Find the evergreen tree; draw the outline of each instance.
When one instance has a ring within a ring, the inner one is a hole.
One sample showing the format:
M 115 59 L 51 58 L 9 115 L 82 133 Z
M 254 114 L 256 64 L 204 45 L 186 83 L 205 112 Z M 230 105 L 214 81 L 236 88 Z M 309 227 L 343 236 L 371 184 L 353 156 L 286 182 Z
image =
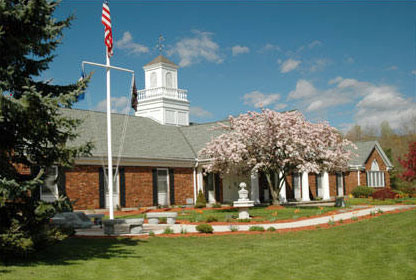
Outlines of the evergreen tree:
M 54 19 L 53 14 L 59 3 L 55 1 L 41 0 L 0 0 L 0 48 L 2 53 L 0 57 L 0 223 L 0 255 L 4 257 L 8 254 L 24 254 L 38 247 L 50 238 L 49 220 L 61 206 L 62 199 L 54 203 L 41 202 L 38 194 L 43 182 L 45 170 L 51 166 L 70 167 L 75 157 L 88 154 L 91 148 L 90 142 L 80 147 L 71 147 L 66 144 L 77 136 L 76 127 L 80 124 L 79 120 L 70 119 L 62 115 L 60 108 L 65 107 L 69 108 L 85 90 L 89 78 L 69 85 L 55 85 L 48 81 L 39 80 L 39 76 L 54 58 L 54 52 L 61 41 L 64 29 L 70 25 L 71 17 L 60 20 Z M 31 170 L 23 173 L 22 170 Z

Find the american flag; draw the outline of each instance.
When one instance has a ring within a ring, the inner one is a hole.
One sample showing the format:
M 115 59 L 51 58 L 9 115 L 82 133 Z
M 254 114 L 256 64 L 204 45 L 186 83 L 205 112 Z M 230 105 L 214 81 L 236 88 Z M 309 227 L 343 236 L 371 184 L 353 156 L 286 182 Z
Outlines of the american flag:
M 110 58 L 113 54 L 113 45 L 112 30 L 111 23 L 110 10 L 108 5 L 108 1 L 103 2 L 102 17 L 102 23 L 105 27 L 105 37 L 104 41 L 106 46 L 107 46 L 107 53 Z

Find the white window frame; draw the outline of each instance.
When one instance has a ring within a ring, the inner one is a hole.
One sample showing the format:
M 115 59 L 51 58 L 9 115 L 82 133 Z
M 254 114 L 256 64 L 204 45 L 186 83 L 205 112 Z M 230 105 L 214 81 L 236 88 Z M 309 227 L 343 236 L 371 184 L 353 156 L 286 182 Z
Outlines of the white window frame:
M 54 169 L 55 171 L 55 178 L 53 179 L 54 183 L 53 186 L 47 187 L 46 185 L 42 185 L 40 189 L 40 199 L 47 202 L 52 202 L 58 199 L 59 194 L 58 191 L 58 185 L 57 181 L 58 175 L 58 167 L 56 166 L 50 166 L 52 167 L 48 167 L 45 171 L 45 178 L 44 183 L 46 183 L 47 177 L 53 175 L 48 175 L 48 168 Z M 51 193 L 43 193 L 44 188 L 48 187 L 51 191 Z

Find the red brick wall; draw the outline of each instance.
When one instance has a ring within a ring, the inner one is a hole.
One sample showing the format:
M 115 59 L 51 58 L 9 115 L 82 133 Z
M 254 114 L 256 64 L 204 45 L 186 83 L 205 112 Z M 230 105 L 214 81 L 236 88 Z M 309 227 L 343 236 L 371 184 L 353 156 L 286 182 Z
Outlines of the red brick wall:
M 192 198 L 192 200 L 194 196 L 193 191 L 194 193 L 193 180 L 193 169 L 191 168 L 175 168 L 174 171 L 174 176 L 175 198 L 175 204 L 180 205 L 186 204 L 186 198 Z
M 124 167 L 125 173 L 126 207 L 129 208 L 140 207 L 153 206 L 153 182 L 152 167 L 137 167 L 128 166 Z
M 308 175 L 309 187 L 310 195 L 310 199 L 312 199 L 316 198 L 317 191 L 316 178 L 317 175 L 314 173 L 309 173 Z
M 67 195 L 71 201 L 76 201 L 74 208 L 77 209 L 94 209 L 99 208 L 99 166 L 77 166 L 72 169 L 67 171 L 66 172 L 66 189 Z
M 358 185 L 358 182 L 357 171 L 352 171 L 344 173 L 345 179 L 345 187 L 346 195 L 350 194 L 353 189 Z M 361 171 L 360 173 L 362 173 Z
M 66 172 L 66 191 L 68 196 L 72 201 L 76 200 L 75 209 L 95 209 L 99 208 L 99 170 L 100 166 L 78 166 Z M 153 206 L 153 188 L 152 167 L 140 167 L 124 166 L 125 176 L 126 206 L 128 208 Z M 186 198 L 193 198 L 193 172 L 192 168 L 174 168 L 175 204 L 186 204 Z

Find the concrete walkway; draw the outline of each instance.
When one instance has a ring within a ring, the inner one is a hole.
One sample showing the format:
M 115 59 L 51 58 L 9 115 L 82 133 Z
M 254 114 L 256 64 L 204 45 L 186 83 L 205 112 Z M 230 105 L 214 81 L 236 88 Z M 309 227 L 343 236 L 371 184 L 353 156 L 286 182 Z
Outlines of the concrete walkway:
M 265 228 L 273 227 L 278 230 L 281 229 L 289 229 L 326 224 L 331 220 L 335 222 L 341 220 L 347 220 L 356 217 L 369 216 L 372 212 L 377 213 L 378 211 L 387 212 L 415 208 L 415 205 L 380 205 L 370 207 L 372 208 L 362 209 L 359 208 L 351 212 L 340 213 L 330 216 L 326 216 L 301 220 L 292 222 L 278 223 L 251 224 L 231 225 L 241 231 L 248 231 L 251 226 L 261 226 Z M 180 224 L 170 225 L 162 224 L 158 225 L 144 224 L 144 229 L 142 234 L 132 235 L 122 235 L 125 236 L 145 236 L 151 231 L 155 234 L 162 234 L 164 230 L 168 227 L 172 229 L 174 233 L 181 233 L 181 231 L 185 231 L 188 233 L 193 233 L 197 232 L 196 225 L 186 224 Z M 97 228 L 93 228 L 89 229 L 76 230 L 76 235 L 81 236 L 104 236 L 103 229 Z M 213 225 L 214 232 L 230 232 L 231 230 L 230 225 Z

